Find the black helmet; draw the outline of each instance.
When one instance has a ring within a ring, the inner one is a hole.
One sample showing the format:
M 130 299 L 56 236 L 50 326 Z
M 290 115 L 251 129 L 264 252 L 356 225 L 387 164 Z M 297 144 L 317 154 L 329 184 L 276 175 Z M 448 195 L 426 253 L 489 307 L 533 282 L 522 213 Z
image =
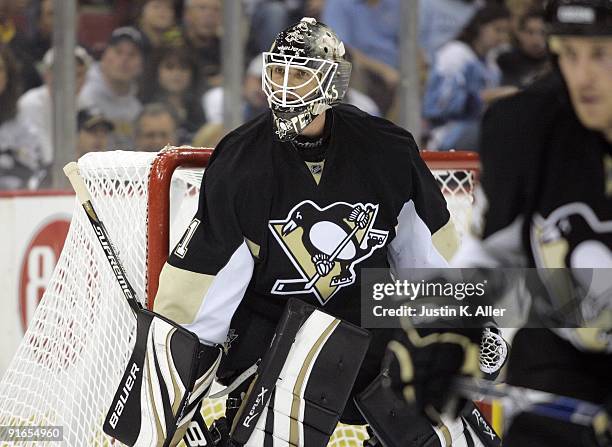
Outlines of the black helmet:
M 546 7 L 546 17 L 550 27 L 550 35 L 572 35 L 599 36 L 612 35 L 612 0 L 548 0 Z
M 279 33 L 272 45 L 270 51 L 263 54 L 262 87 L 267 97 L 274 116 L 275 132 L 280 140 L 286 141 L 294 138 L 323 111 L 342 100 L 348 88 L 351 69 L 351 65 L 345 58 L 345 49 L 343 43 L 329 27 L 311 18 L 303 18 L 300 22 Z M 302 77 L 297 81 L 289 80 L 290 76 L 294 71 L 299 72 Z

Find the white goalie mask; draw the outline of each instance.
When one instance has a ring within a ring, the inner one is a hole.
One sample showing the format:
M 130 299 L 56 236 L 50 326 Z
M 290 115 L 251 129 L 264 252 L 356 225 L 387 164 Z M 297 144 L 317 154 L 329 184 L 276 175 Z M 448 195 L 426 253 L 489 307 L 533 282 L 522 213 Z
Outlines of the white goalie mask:
M 303 18 L 299 23 L 281 32 L 275 40 L 270 51 L 263 54 L 262 88 L 266 95 L 274 116 L 275 135 L 282 141 L 292 140 L 321 113 L 334 104 L 341 102 L 347 90 L 352 65 L 344 59 L 345 50 L 343 44 L 329 27 L 310 18 Z

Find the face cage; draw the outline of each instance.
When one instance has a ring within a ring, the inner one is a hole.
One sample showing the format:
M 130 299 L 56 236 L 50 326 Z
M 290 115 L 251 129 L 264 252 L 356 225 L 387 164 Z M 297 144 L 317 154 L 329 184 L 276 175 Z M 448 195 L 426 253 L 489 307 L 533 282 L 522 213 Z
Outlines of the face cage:
M 301 109 L 316 102 L 328 102 L 328 98 L 333 98 L 329 90 L 338 67 L 337 63 L 332 61 L 319 59 L 284 55 L 276 53 L 265 52 L 263 55 L 262 88 L 268 100 L 270 107 L 289 109 L 297 108 Z M 288 86 L 290 69 L 302 70 L 310 74 L 307 80 L 298 85 Z M 272 70 L 278 67 L 282 68 L 284 75 L 282 84 L 277 83 L 272 80 Z M 308 91 L 301 94 L 297 91 L 304 87 L 314 80 L 315 86 Z

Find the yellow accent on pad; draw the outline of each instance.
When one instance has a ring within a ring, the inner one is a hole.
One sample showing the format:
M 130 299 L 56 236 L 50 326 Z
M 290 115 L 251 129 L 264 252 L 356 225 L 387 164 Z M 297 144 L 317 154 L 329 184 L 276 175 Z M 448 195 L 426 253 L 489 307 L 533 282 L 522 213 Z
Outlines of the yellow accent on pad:
M 305 386 L 307 385 L 306 378 L 306 374 L 310 372 L 312 364 L 316 361 L 317 357 L 316 355 L 324 342 L 340 323 L 340 320 L 334 319 L 318 338 L 312 346 L 307 355 L 301 368 L 294 386 L 293 393 L 293 399 L 290 412 L 291 412 L 289 437 L 290 445 L 303 445 L 304 441 L 299 439 L 300 431 L 299 429 L 301 396 L 303 395 Z
M 452 436 L 449 429 L 448 428 L 445 424 L 441 423 L 437 425 L 437 427 L 441 432 L 444 438 L 445 443 L 445 447 L 452 447 Z
M 178 415 L 182 394 L 179 386 L 180 376 L 174 374 L 174 362 L 172 358 L 171 351 L 171 340 L 174 333 L 176 332 L 176 328 L 172 328 L 166 336 L 165 345 L 166 357 L 169 367 L 172 385 L 174 393 L 174 400 L 172 403 L 172 412 L 174 415 Z

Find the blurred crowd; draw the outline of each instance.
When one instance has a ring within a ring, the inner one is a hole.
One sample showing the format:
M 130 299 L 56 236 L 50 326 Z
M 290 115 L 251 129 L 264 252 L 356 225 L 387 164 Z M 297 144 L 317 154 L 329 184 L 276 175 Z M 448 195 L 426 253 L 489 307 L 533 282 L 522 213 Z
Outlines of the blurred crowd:
M 223 82 L 221 70 L 222 0 L 80 0 L 78 8 L 78 45 L 75 49 L 77 121 L 77 157 L 91 151 L 122 150 L 157 151 L 169 144 L 214 147 L 227 130 L 223 125 Z M 466 149 L 477 150 L 480 118 L 489 103 L 529 85 L 549 68 L 542 0 L 420 0 L 419 33 L 423 147 L 432 150 Z M 398 120 L 400 0 L 244 0 L 243 37 L 245 56 L 243 95 L 243 116 L 245 121 L 266 110 L 267 102 L 261 88 L 262 52 L 267 51 L 276 34 L 303 16 L 314 17 L 331 26 L 343 40 L 353 67 L 351 86 L 345 100 L 374 115 Z M 52 50 L 53 0 L 0 0 L 0 189 L 35 189 L 49 186 L 54 154 L 52 131 L 52 96 L 54 55 Z

